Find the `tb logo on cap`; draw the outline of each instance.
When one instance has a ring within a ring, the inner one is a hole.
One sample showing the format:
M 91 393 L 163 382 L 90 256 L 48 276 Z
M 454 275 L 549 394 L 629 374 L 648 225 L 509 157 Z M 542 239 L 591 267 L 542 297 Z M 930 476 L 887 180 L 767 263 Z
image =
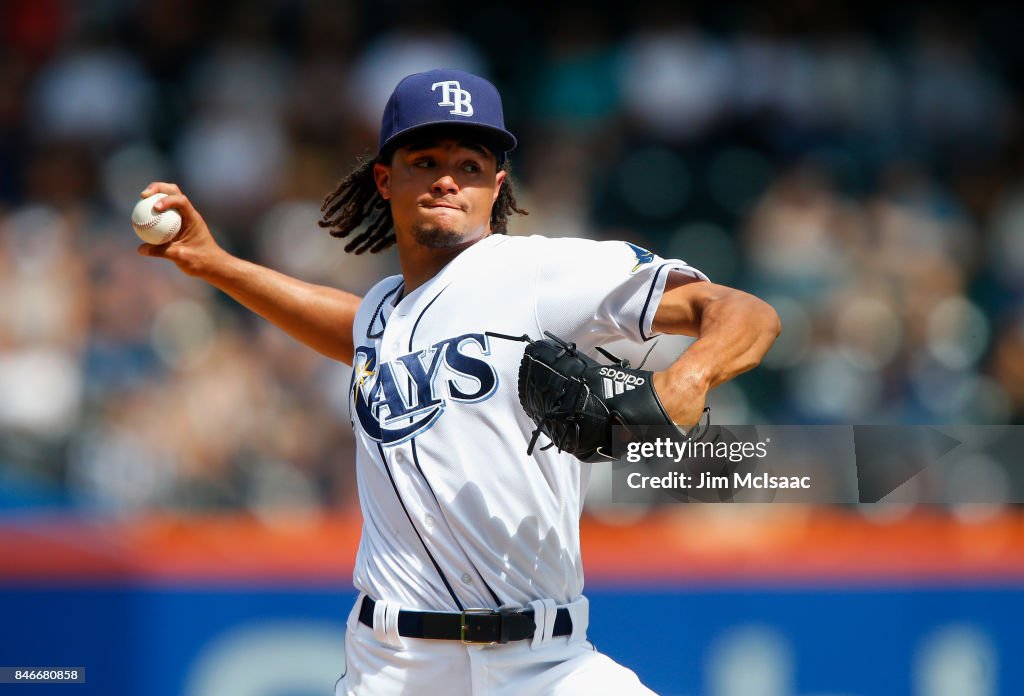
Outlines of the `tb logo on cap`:
M 471 102 L 471 95 L 468 90 L 462 89 L 460 83 L 455 80 L 446 81 L 433 83 L 431 90 L 435 92 L 438 87 L 441 87 L 443 96 L 442 101 L 438 102 L 438 106 L 448 106 L 453 107 L 450 113 L 455 115 L 472 116 L 474 112 Z

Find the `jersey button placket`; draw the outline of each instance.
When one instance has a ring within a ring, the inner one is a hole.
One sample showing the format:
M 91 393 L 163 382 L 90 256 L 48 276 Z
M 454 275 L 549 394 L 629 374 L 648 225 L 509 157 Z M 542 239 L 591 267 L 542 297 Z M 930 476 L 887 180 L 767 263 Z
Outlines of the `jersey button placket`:
M 403 353 L 403 335 L 402 326 L 404 317 L 396 312 L 392 313 L 388 326 L 384 333 L 382 345 L 390 354 L 388 359 L 395 359 Z

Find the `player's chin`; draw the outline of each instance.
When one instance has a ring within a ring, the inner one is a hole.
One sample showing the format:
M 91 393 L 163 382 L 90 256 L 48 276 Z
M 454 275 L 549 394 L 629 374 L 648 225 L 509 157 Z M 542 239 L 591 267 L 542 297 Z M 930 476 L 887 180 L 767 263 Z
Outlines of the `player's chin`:
M 439 222 L 417 224 L 413 230 L 414 237 L 418 245 L 433 249 L 444 249 L 462 246 L 468 241 L 468 236 L 459 229 L 452 225 Z

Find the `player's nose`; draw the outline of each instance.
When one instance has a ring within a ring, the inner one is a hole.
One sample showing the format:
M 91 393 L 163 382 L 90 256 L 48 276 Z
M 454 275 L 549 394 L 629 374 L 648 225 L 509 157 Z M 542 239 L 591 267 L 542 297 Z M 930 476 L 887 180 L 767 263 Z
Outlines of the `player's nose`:
M 440 194 L 451 194 L 458 193 L 459 187 L 454 178 L 449 174 L 444 174 L 437 179 L 432 186 L 432 190 Z

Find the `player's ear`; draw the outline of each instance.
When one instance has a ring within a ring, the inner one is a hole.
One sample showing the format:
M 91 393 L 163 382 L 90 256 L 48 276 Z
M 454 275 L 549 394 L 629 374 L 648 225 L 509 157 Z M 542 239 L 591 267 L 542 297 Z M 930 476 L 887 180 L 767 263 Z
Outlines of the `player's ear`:
M 492 198 L 492 205 L 495 203 L 499 195 L 503 184 L 508 174 L 507 170 L 499 170 L 496 175 L 494 192 Z
M 378 162 L 373 165 L 373 174 L 377 189 L 383 199 L 388 200 L 390 197 L 390 167 Z

